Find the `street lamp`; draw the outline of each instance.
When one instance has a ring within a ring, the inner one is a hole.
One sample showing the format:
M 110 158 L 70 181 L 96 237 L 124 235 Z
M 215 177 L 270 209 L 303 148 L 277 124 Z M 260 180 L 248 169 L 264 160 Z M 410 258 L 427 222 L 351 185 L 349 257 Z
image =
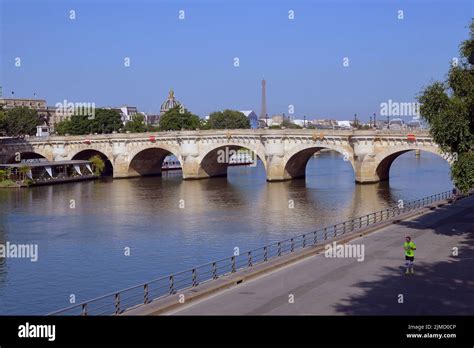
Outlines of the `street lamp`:
M 374 123 L 374 127 L 377 128 L 376 117 L 376 113 L 374 113 L 373 116 Z

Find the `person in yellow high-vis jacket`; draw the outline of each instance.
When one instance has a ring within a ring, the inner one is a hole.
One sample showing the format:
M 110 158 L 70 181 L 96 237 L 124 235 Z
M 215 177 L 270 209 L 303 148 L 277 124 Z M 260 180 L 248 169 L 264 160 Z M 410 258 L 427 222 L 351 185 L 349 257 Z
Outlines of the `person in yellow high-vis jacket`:
M 414 274 L 413 263 L 414 265 L 414 259 L 416 247 L 415 243 L 411 240 L 411 237 L 407 236 L 406 238 L 406 242 L 404 243 L 405 259 L 405 263 L 406 269 L 405 274 Z

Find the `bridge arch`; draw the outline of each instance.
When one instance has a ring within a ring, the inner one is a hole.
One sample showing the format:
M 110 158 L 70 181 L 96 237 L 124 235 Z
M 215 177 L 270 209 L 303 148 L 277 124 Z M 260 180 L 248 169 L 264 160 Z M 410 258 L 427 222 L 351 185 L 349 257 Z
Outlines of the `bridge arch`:
M 289 179 L 304 178 L 306 174 L 306 167 L 311 157 L 317 152 L 324 149 L 331 150 L 337 152 L 343 156 L 345 161 L 350 162 L 351 166 L 355 170 L 353 151 L 349 145 L 321 144 L 310 144 L 312 145 L 302 144 L 295 147 L 289 151 L 287 155 L 284 156 L 284 168 L 283 179 Z
M 130 161 L 127 174 L 128 177 L 141 176 L 148 176 L 161 175 L 163 162 L 168 155 L 173 155 L 177 158 L 183 168 L 183 162 L 182 158 L 179 154 L 179 149 L 164 144 L 150 147 L 136 149 L 129 154 Z
M 98 156 L 104 161 L 105 165 L 104 171 L 103 171 L 102 175 L 105 176 L 113 176 L 114 171 L 114 167 L 111 160 L 110 159 L 104 152 L 94 149 L 84 149 L 75 153 L 71 158 L 71 160 L 88 160 L 92 157 L 97 155 Z
M 429 147 L 421 147 L 409 148 L 398 150 L 388 150 L 381 154 L 379 154 L 376 158 L 375 175 L 379 181 L 385 181 L 389 180 L 389 175 L 391 167 L 394 161 L 400 156 L 408 152 L 413 151 L 419 150 L 421 152 L 426 152 L 434 154 L 446 160 L 447 164 L 449 161 L 443 156 L 438 147 L 431 146 Z
M 229 156 L 241 149 L 248 150 L 252 160 L 261 160 L 266 171 L 267 169 L 267 164 L 265 158 L 265 150 L 262 145 L 250 143 L 240 142 L 235 143 L 229 142 L 227 143 L 218 143 L 206 148 L 197 160 L 199 164 L 196 175 L 197 178 L 215 177 L 222 176 L 226 176 L 229 165 Z

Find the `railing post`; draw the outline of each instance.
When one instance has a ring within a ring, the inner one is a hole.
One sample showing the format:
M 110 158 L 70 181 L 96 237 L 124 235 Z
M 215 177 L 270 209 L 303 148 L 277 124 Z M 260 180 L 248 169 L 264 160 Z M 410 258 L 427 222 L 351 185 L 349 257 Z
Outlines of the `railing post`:
M 366 215 L 366 221 L 368 227 L 369 224 L 369 214 Z
M 343 234 L 347 233 L 346 232 L 346 223 L 344 220 L 343 225 Z
M 197 286 L 197 281 L 196 270 L 194 267 L 192 270 L 192 286 L 195 287 Z
M 278 256 L 281 256 L 281 242 L 278 242 Z
M 173 294 L 174 292 L 174 276 L 172 275 L 170 275 L 169 280 L 169 288 L 170 294 Z
M 217 279 L 217 271 L 216 262 L 213 262 L 212 265 L 213 279 Z
M 236 272 L 235 257 L 236 256 L 232 256 L 231 260 L 232 262 L 232 268 L 231 272 L 233 273 Z
M 305 234 L 302 235 L 303 239 L 302 246 L 304 249 L 306 246 L 306 241 Z
M 149 299 L 148 298 L 148 292 L 149 294 L 148 287 L 148 283 L 144 285 L 144 304 L 147 304 Z
M 264 261 L 265 263 L 268 259 L 268 255 L 267 246 L 265 246 L 264 249 Z
M 294 250 L 294 240 L 292 237 L 290 241 L 291 241 L 291 252 L 295 251 Z
M 315 231 L 314 234 L 313 245 L 316 244 L 317 244 L 317 231 Z
M 120 312 L 120 293 L 116 293 L 115 296 L 115 314 L 119 314 Z
M 249 251 L 248 254 L 248 267 L 251 267 L 252 265 L 252 258 L 251 251 Z
M 359 228 L 362 228 L 362 217 L 359 217 Z
M 81 315 L 83 316 L 87 316 L 87 303 L 83 303 L 82 306 L 82 311 Z
M 324 240 L 327 240 L 328 237 L 327 232 L 327 227 L 325 227 L 324 230 Z

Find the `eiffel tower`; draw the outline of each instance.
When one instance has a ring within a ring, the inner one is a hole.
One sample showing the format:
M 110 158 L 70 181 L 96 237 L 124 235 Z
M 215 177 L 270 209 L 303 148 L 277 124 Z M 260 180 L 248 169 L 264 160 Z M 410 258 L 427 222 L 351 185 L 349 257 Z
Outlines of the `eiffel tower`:
M 261 83 L 262 83 L 262 87 L 261 106 L 261 110 L 259 118 L 261 120 L 266 120 L 267 118 L 266 98 L 266 82 L 264 78 Z

